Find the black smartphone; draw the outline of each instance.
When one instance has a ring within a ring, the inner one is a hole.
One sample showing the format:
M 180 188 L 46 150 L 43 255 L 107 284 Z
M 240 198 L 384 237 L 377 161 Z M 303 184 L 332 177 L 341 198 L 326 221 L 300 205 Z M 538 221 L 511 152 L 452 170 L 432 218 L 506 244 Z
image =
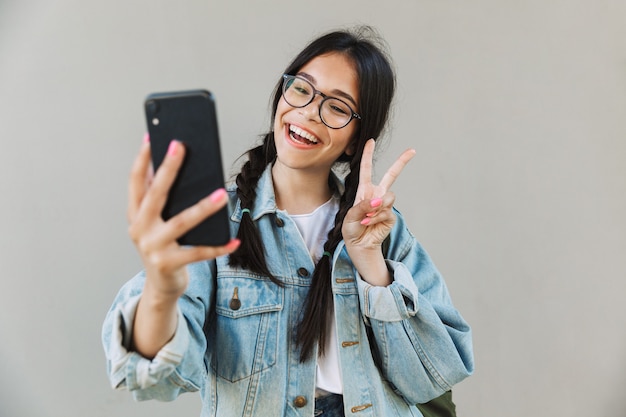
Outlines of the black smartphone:
M 150 138 L 152 162 L 156 173 L 167 152 L 170 142 L 175 139 L 183 143 L 186 150 L 184 162 L 170 191 L 162 215 L 163 219 L 167 220 L 200 200 L 219 188 L 224 187 L 224 182 L 215 101 L 213 95 L 205 90 L 182 91 L 150 94 L 144 102 L 147 125 Z M 228 208 L 224 207 L 178 239 L 181 245 L 196 245 L 219 246 L 228 243 L 231 237 L 228 216 Z

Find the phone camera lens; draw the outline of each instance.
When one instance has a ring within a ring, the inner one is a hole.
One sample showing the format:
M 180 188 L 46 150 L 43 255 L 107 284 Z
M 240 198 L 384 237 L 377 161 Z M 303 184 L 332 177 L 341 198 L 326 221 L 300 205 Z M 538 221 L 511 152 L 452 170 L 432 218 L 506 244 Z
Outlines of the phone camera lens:
M 150 100 L 146 102 L 146 109 L 149 114 L 155 114 L 158 112 L 159 108 L 158 103 L 154 100 Z

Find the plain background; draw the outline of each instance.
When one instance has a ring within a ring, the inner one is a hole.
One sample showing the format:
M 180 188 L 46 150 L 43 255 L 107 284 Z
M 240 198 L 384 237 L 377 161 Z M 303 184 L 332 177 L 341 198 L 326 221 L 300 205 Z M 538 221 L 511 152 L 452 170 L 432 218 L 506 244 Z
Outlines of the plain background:
M 379 173 L 407 147 L 415 147 L 418 153 L 395 186 L 398 206 L 445 276 L 456 305 L 474 328 L 476 374 L 453 389 L 460 416 L 626 416 L 626 133 L 626 3 L 620 0 L 422 1 L 319 0 L 314 2 L 163 1 L 0 0 L 0 255 L 2 282 L 0 293 L 0 415 L 4 417 L 199 416 L 199 395 L 187 394 L 174 403 L 135 403 L 127 392 L 114 392 L 108 385 L 100 339 L 100 325 L 117 289 L 141 267 L 127 234 L 125 217 L 127 176 L 145 130 L 141 103 L 149 92 L 193 88 L 209 88 L 216 94 L 225 165 L 229 166 L 267 130 L 270 93 L 287 62 L 312 38 L 330 29 L 362 23 L 374 25 L 386 39 L 395 62 L 399 85 L 391 131 L 379 159 Z

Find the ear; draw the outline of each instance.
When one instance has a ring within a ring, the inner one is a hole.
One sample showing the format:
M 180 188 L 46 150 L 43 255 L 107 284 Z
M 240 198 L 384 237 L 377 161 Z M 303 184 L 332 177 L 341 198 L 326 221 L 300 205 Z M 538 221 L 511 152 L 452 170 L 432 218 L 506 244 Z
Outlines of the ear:
M 354 155 L 356 151 L 356 143 L 357 143 L 356 139 L 354 140 L 352 140 L 345 150 L 344 153 L 348 156 L 350 157 Z

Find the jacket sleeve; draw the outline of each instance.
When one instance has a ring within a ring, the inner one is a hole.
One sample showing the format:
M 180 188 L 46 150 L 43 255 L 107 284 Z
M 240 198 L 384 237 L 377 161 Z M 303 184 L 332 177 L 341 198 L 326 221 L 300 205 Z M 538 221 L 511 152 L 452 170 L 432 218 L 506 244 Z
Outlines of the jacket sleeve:
M 386 261 L 393 278 L 393 283 L 386 287 L 375 287 L 368 284 L 357 274 L 357 279 L 361 310 L 370 335 L 370 342 L 377 358 L 377 362 L 382 373 L 397 393 L 403 396 L 408 403 L 424 403 L 450 390 L 452 386 L 473 373 L 474 362 L 470 327 L 453 305 L 444 281 L 425 251 L 405 226 L 401 216 L 397 212 L 398 220 L 391 235 L 391 241 Z
M 156 399 L 170 402 L 183 392 L 199 391 L 206 377 L 207 369 L 204 363 L 204 356 L 206 349 L 206 339 L 203 326 L 212 301 L 215 263 L 203 262 L 188 266 L 189 285 L 185 293 L 178 301 L 178 323 L 174 337 L 150 360 L 131 350 L 132 331 L 136 308 L 141 295 L 145 278 L 144 273 L 140 273 L 122 287 L 104 321 L 102 332 L 102 340 L 107 362 L 107 370 L 112 388 L 130 390 L 136 400 Z

